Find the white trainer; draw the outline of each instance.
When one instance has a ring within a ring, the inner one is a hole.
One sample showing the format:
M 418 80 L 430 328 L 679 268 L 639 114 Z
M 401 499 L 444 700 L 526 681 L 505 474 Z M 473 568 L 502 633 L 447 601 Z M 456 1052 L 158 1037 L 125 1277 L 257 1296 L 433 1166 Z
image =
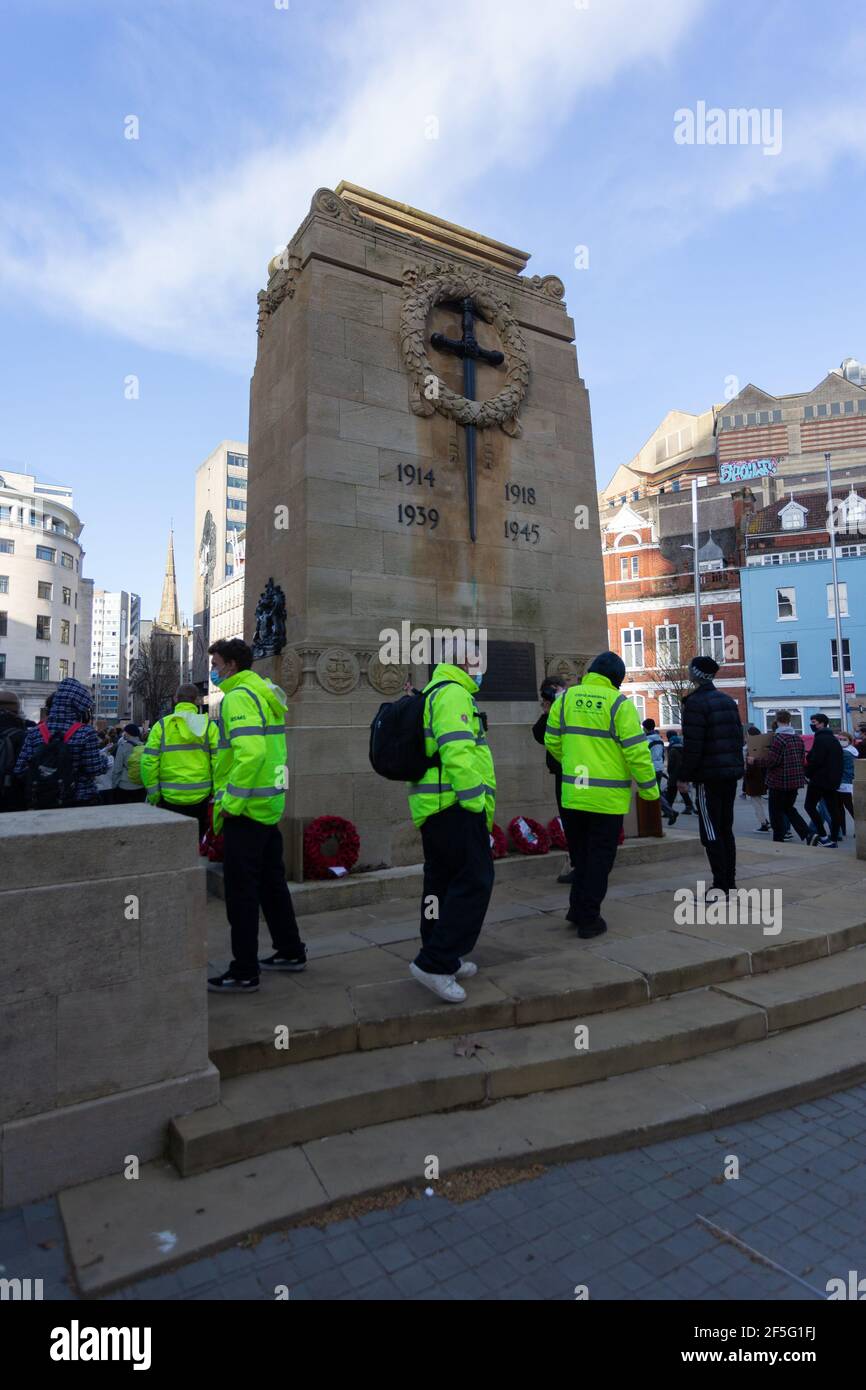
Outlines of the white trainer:
M 423 986 L 447 1002 L 462 1002 L 467 998 L 464 990 L 457 982 L 454 976 L 436 974 L 423 971 L 413 961 L 409 967 L 411 975 Z
M 455 975 L 455 979 L 471 978 L 478 973 L 478 967 L 476 963 L 468 961 L 461 961 L 460 965 Z

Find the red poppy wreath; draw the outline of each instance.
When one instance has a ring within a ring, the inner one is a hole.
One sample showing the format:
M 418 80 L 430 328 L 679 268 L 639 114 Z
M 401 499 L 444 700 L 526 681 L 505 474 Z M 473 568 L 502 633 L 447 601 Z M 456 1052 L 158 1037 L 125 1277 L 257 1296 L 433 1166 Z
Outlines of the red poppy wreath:
M 546 854 L 549 850 L 550 844 L 547 832 L 542 824 L 528 817 L 517 817 L 509 823 L 508 831 L 515 848 L 521 853 L 531 855 Z
M 304 832 L 304 873 L 306 878 L 320 879 L 329 877 L 331 869 L 341 869 L 347 873 L 357 861 L 360 849 L 360 840 L 355 826 L 348 820 L 334 816 L 321 816 L 312 821 Z M 323 847 L 330 841 L 336 842 L 336 853 L 325 853 Z

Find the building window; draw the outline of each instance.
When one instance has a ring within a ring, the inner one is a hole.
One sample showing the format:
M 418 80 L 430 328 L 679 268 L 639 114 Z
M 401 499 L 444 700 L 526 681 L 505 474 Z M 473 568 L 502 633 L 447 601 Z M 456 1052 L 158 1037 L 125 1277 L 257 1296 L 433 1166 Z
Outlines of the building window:
M 54 563 L 56 559 L 56 550 L 46 546 L 36 545 L 36 557 L 37 559 Z
M 71 602 L 71 589 L 63 585 L 62 592 L 62 601 L 64 605 L 69 606 Z M 76 607 L 77 605 L 77 594 L 76 596 Z
M 643 636 L 643 629 L 636 627 L 623 630 L 622 634 L 623 644 L 623 658 L 627 669 L 632 670 L 643 669 L 644 661 Z
M 639 573 L 639 559 L 636 555 L 631 557 L 631 578 L 637 578 Z
M 0 637 L 7 637 L 7 613 L 4 611 L 0 611 Z
M 792 587 L 776 589 L 777 603 L 777 620 L 796 620 L 796 590 Z
M 0 575 L 0 593 L 9 593 L 9 577 L 6 575 Z
M 639 500 L 640 496 L 639 488 L 632 491 L 632 500 L 635 501 Z
M 645 696 L 641 693 L 635 693 L 629 697 L 633 702 L 638 713 L 639 718 L 642 722 L 645 717 Z
M 806 406 L 804 409 L 804 419 L 809 420 L 814 418 L 814 406 Z
M 51 601 L 53 596 L 53 586 L 51 582 L 45 581 L 37 581 L 37 595 L 39 599 L 44 600 Z
M 799 669 L 798 644 L 794 642 L 780 643 L 781 677 L 799 677 Z
M 629 562 L 628 557 L 622 557 L 620 563 L 620 580 L 627 580 L 629 576 Z
M 840 582 L 838 586 L 839 590 L 840 610 L 840 616 L 849 616 L 847 582 Z M 826 588 L 827 598 L 827 617 L 835 618 L 834 588 L 832 584 L 827 584 Z
M 36 636 L 38 640 L 50 640 L 51 636 L 51 616 L 38 615 L 36 621 Z
M 60 624 L 60 638 L 61 644 L 69 644 L 70 636 L 70 621 L 61 619 Z
M 846 400 L 844 403 L 844 414 L 854 414 L 854 400 Z
M 819 404 L 817 407 L 817 413 L 818 417 L 826 417 L 828 413 L 828 409 L 826 404 Z
M 69 677 L 69 663 L 68 659 L 59 659 L 59 667 L 60 681 Z
M 671 667 L 680 665 L 679 625 L 661 625 L 656 630 L 656 649 L 657 663 L 661 666 Z
M 832 416 L 837 416 L 841 414 L 841 405 L 838 401 L 831 404 L 830 409 Z
M 709 619 L 702 622 L 701 627 L 701 654 L 710 656 L 721 666 L 725 659 L 724 646 L 724 625 L 722 621 Z
M 61 557 L 61 564 L 64 568 L 73 569 L 73 556 L 67 552 L 62 552 Z
M 246 500 L 229 497 L 228 496 L 226 504 L 228 509 L 233 510 L 244 510 L 246 506 Z
M 4 679 L 6 675 L 6 658 L 5 654 L 0 653 L 0 679 Z
M 681 485 L 679 480 L 673 480 L 671 487 L 672 492 L 679 492 Z
M 791 727 L 797 732 L 802 733 L 803 729 L 803 719 L 802 710 L 798 709 L 794 710 L 789 710 Z M 765 732 L 772 732 L 772 725 L 777 716 L 777 710 L 767 710 L 765 713 Z
M 850 641 L 848 638 L 843 638 L 842 643 L 844 666 L 844 675 L 851 675 L 851 668 Z M 831 639 L 831 651 L 832 673 L 838 676 L 838 663 L 837 644 L 836 639 Z
M 7 505 L 0 505 L 0 522 L 11 522 L 11 507 Z
M 681 708 L 679 700 L 672 694 L 668 692 L 662 692 L 659 696 L 659 721 L 662 726 L 675 725 L 681 725 Z
M 782 529 L 802 529 L 805 525 L 805 509 L 794 503 L 789 503 L 782 511 L 780 515 L 782 523 Z
M 0 553 L 10 554 L 14 554 L 14 540 L 0 539 Z
M 35 657 L 35 679 L 41 681 L 45 681 L 49 680 L 49 657 Z

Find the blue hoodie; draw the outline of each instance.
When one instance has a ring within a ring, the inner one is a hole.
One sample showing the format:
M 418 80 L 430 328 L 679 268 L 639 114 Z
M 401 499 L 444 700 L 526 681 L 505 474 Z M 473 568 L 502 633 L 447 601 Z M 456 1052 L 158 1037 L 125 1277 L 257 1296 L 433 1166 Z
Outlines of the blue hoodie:
M 105 758 L 100 748 L 98 736 L 92 726 L 85 725 L 74 733 L 69 742 L 73 757 L 73 773 L 75 780 L 74 803 L 94 802 L 98 794 L 94 779 L 105 771 Z M 89 717 L 93 704 L 93 696 L 85 686 L 73 678 L 66 678 L 57 687 L 46 722 L 49 732 L 64 732 L 73 724 Z M 28 729 L 14 772 L 15 777 L 22 777 L 36 750 L 43 742 L 39 727 Z

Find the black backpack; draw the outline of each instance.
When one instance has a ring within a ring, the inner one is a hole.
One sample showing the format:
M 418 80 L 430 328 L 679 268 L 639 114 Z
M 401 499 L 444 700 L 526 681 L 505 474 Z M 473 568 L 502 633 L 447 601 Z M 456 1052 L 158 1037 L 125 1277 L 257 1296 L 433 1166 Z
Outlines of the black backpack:
M 453 681 L 441 681 L 427 691 L 405 695 L 395 702 L 381 704 L 371 724 L 370 731 L 369 760 L 375 772 L 389 780 L 418 783 L 430 767 L 441 765 L 438 754 L 431 758 L 425 752 L 424 711 L 427 698 L 444 685 L 458 683 Z
M 25 729 L 11 725 L 0 731 L 0 802 L 3 798 L 3 793 L 11 788 L 13 771 L 26 733 Z
M 38 726 L 42 741 L 33 754 L 25 770 L 25 799 L 27 808 L 36 810 L 57 809 L 72 804 L 75 786 L 73 751 L 69 742 L 75 732 L 82 726 L 80 722 L 73 723 L 65 733 L 58 731 L 50 734 L 46 723 L 42 722 Z

